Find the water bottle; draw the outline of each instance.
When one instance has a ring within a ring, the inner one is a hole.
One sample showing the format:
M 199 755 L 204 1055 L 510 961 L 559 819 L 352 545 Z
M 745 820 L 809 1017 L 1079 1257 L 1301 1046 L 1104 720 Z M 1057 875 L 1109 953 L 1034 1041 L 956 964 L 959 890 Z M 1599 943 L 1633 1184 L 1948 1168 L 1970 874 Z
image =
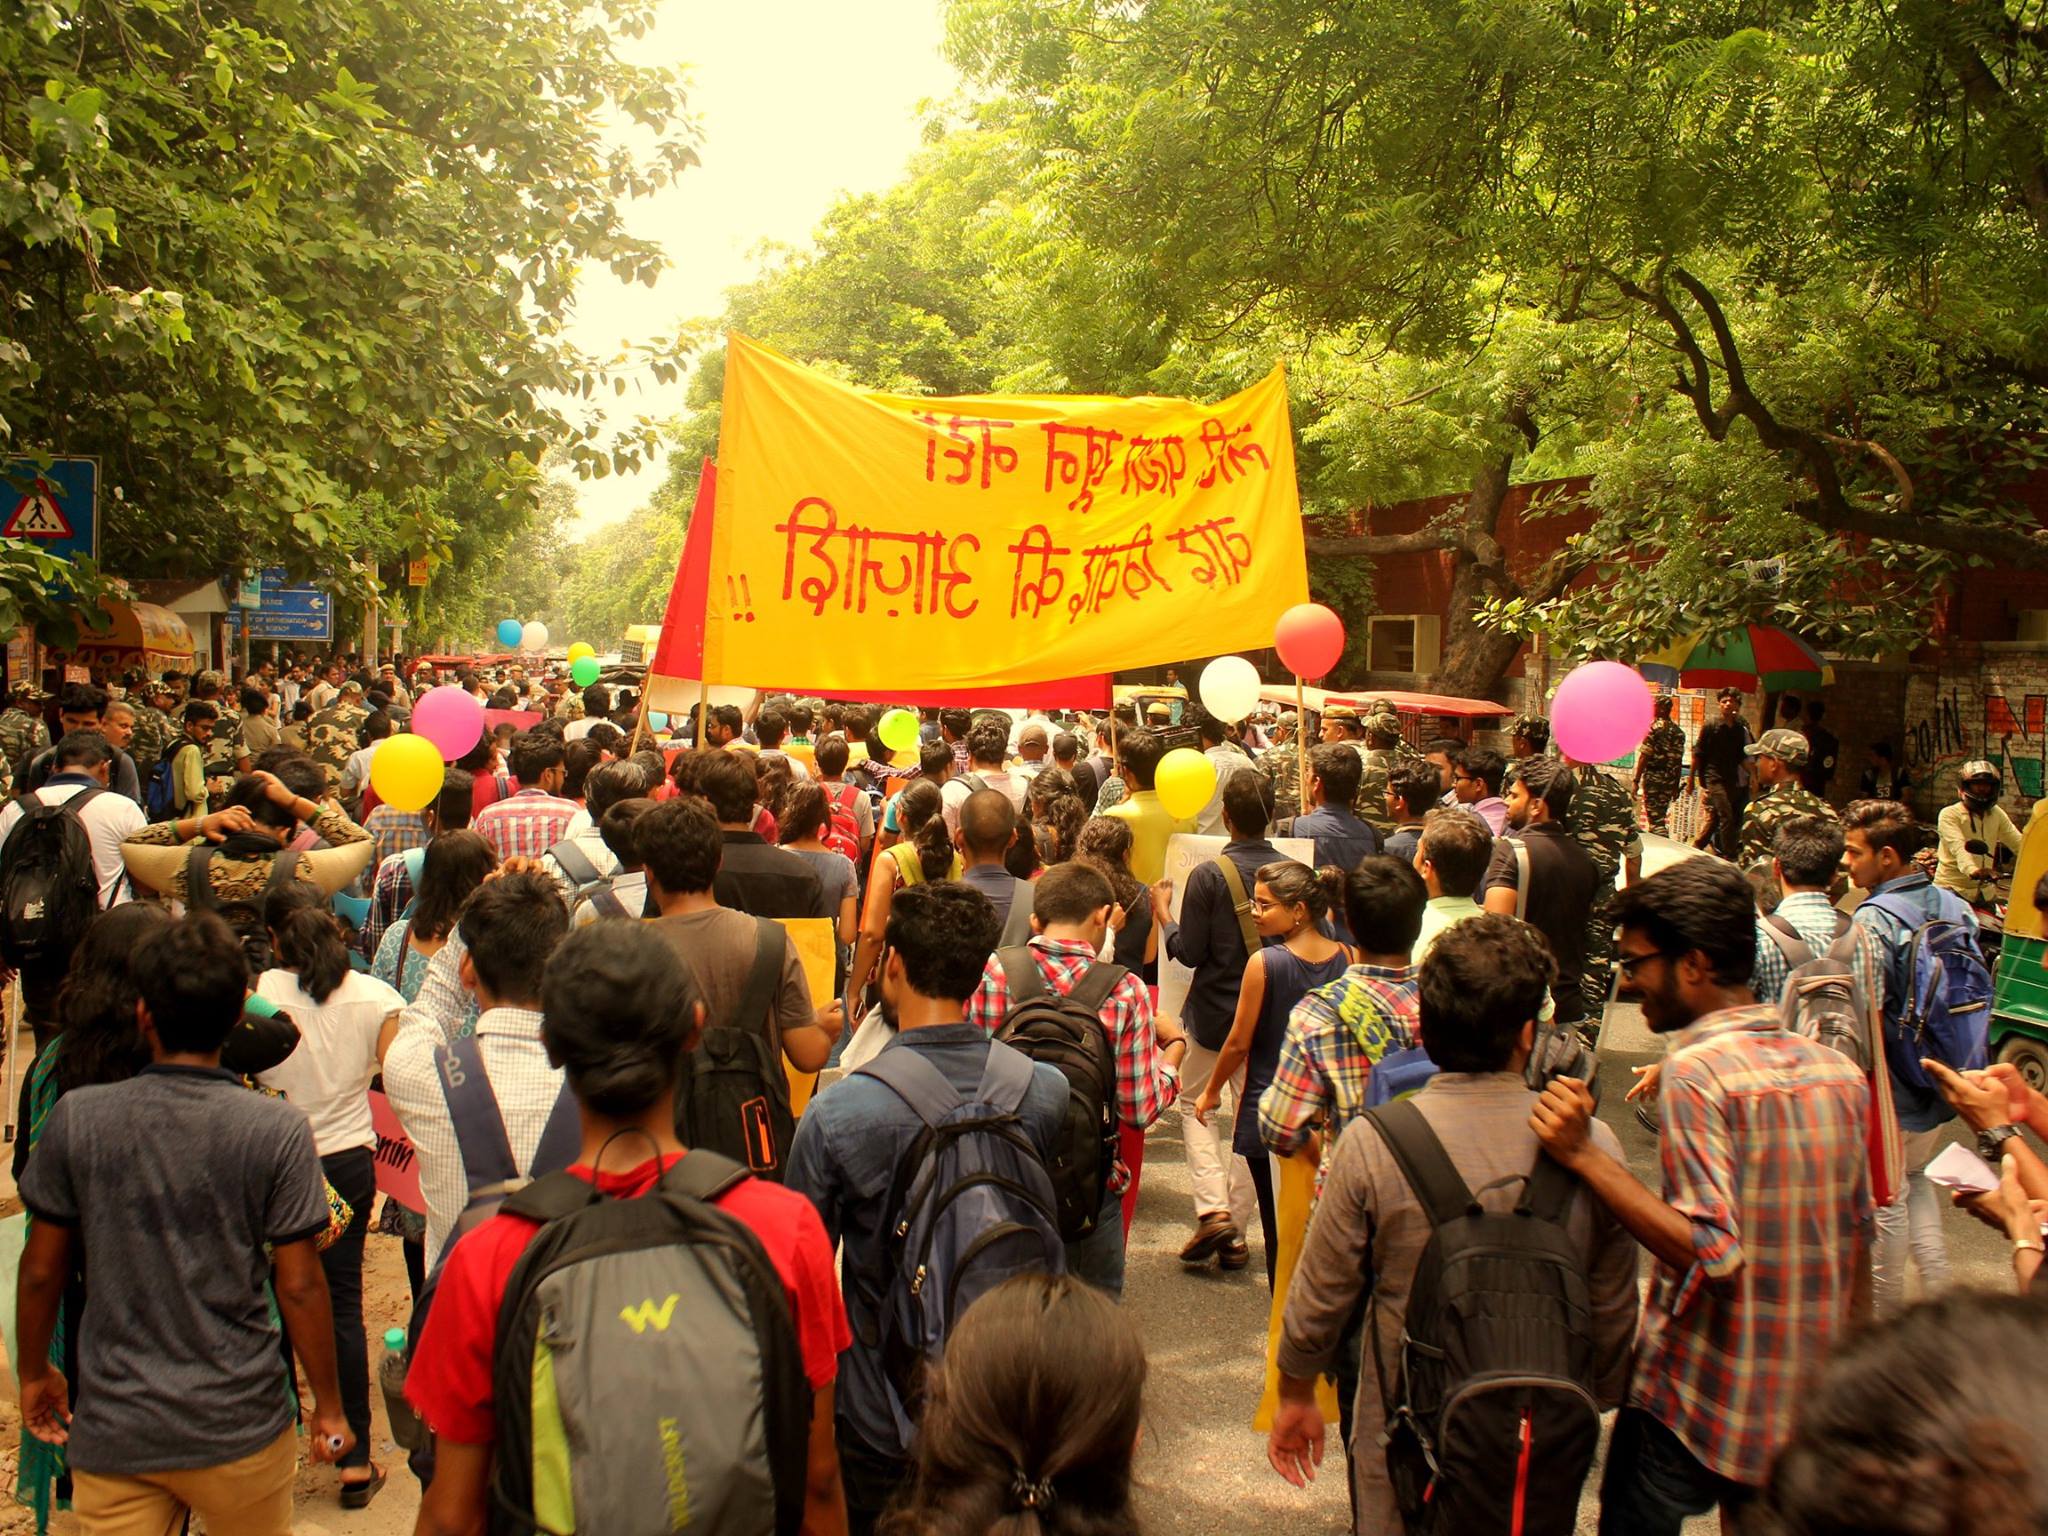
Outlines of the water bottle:
M 421 1448 L 426 1436 L 424 1426 L 417 1413 L 405 1399 L 404 1390 L 406 1375 L 406 1331 L 400 1327 L 392 1327 L 384 1335 L 385 1351 L 379 1363 L 378 1376 L 393 1440 L 407 1451 Z

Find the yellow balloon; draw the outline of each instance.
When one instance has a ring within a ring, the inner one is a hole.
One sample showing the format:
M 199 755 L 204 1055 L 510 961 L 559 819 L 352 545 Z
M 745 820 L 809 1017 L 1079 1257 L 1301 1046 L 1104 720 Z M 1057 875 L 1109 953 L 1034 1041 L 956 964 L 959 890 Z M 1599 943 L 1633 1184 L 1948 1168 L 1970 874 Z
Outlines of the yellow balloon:
M 596 653 L 593 647 L 586 642 L 575 642 L 568 649 L 566 660 L 572 665 L 578 660 L 584 657 L 594 657 Z
M 1216 791 L 1217 777 L 1215 765 L 1203 754 L 1191 748 L 1179 748 L 1167 753 L 1158 764 L 1155 786 L 1161 806 L 1176 819 L 1192 818 L 1207 805 Z
M 371 759 L 370 784 L 382 801 L 403 812 L 421 811 L 440 793 L 445 777 L 445 765 L 437 748 L 423 736 L 406 734 L 390 736 L 378 743 Z

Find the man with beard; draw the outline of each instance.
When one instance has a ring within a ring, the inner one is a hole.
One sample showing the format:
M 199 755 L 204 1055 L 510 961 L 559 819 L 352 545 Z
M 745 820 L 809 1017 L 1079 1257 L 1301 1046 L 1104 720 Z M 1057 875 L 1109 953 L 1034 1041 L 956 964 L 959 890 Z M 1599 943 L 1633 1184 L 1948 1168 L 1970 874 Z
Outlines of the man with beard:
M 1578 1023 L 1586 1014 L 1583 984 L 1587 929 L 1600 879 L 1594 860 L 1567 826 L 1577 781 L 1574 771 L 1560 758 L 1532 757 L 1525 760 L 1507 799 L 1508 834 L 1497 839 L 1482 887 L 1484 910 L 1524 919 L 1544 934 L 1559 970 L 1553 989 L 1557 1023 Z

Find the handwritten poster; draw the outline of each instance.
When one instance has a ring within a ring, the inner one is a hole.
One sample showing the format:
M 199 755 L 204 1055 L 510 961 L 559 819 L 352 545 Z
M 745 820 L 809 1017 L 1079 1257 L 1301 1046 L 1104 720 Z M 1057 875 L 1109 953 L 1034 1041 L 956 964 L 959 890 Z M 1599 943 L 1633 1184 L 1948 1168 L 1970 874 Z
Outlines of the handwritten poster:
M 375 1089 L 368 1094 L 376 1145 L 373 1155 L 376 1189 L 410 1211 L 424 1214 L 425 1206 L 421 1188 L 417 1156 L 385 1094 Z
M 769 673 L 855 694 L 1065 679 L 1100 672 L 1107 657 L 1123 668 L 1269 645 L 1278 614 L 1307 598 L 1303 540 L 1283 372 L 1215 405 L 1158 397 L 906 397 L 856 391 L 735 334 L 728 344 L 703 664 L 710 682 L 746 682 Z

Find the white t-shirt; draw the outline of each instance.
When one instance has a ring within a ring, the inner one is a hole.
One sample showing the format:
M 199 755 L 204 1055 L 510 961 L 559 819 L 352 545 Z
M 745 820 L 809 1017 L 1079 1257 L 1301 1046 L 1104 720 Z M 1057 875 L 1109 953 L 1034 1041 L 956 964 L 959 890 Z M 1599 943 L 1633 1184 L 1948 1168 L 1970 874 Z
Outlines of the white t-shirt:
M 612 723 L 600 717 L 590 717 L 586 716 L 570 722 L 564 727 L 564 741 L 576 741 L 584 738 L 600 723 Z
M 367 1094 L 370 1083 L 378 1071 L 377 1042 L 385 1019 L 405 1009 L 405 999 L 390 985 L 352 969 L 325 1002 L 316 1002 L 301 986 L 295 973 L 273 968 L 259 977 L 256 992 L 291 1016 L 301 1031 L 300 1044 L 281 1065 L 257 1076 L 261 1085 L 279 1091 L 308 1117 L 319 1155 L 375 1145 Z
M 123 883 L 125 868 L 120 846 L 128 836 L 147 825 L 147 818 L 136 802 L 117 792 L 101 793 L 77 813 L 90 843 L 101 908 L 106 909 L 131 899 L 129 887 Z M 92 785 L 67 779 L 48 782 L 34 794 L 43 804 L 62 804 Z M 0 848 L 22 815 L 18 805 L 10 800 L 0 812 Z

